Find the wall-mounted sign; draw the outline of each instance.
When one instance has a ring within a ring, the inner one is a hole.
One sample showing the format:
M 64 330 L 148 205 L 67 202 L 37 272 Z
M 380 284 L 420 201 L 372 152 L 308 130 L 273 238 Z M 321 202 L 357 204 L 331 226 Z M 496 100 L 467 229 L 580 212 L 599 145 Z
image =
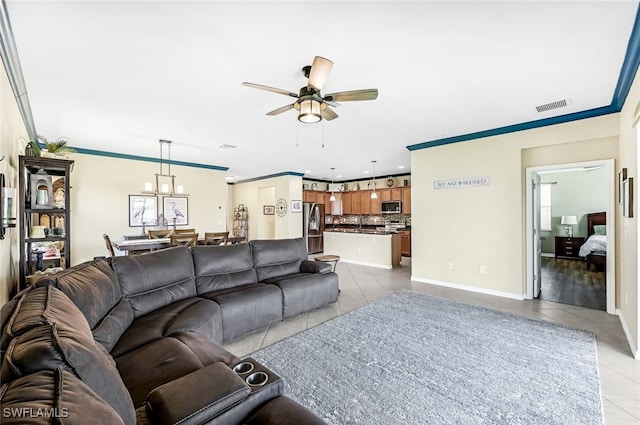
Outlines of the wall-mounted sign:
M 464 187 L 481 186 L 486 186 L 490 184 L 490 177 L 483 177 L 461 178 L 455 179 L 434 181 L 434 189 L 447 189 Z

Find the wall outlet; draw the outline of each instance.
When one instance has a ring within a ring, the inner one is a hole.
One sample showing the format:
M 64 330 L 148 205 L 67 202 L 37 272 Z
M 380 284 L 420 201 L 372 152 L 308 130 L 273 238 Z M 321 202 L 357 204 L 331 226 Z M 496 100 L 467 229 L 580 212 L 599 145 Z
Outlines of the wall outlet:
M 486 274 L 486 267 L 485 265 L 481 265 L 480 268 L 480 274 Z
M 451 262 L 448 263 L 448 268 L 451 270 L 455 269 L 454 268 L 454 264 Z

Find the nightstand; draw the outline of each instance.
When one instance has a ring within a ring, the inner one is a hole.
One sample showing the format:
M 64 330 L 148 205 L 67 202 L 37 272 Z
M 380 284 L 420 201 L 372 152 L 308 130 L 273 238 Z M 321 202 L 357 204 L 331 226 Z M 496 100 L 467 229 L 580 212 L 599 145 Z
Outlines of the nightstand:
M 558 258 L 583 259 L 579 255 L 579 250 L 581 246 L 585 241 L 585 237 L 571 237 L 555 236 L 555 257 Z

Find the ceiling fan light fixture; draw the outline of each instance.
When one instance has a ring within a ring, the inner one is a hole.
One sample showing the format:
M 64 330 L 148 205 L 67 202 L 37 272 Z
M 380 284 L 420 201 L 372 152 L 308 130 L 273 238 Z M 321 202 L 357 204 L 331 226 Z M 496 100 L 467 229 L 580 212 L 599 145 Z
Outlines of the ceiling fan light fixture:
M 320 102 L 312 99 L 308 99 L 300 102 L 300 112 L 298 118 L 299 121 L 305 123 L 316 123 L 321 121 L 322 117 L 320 113 Z

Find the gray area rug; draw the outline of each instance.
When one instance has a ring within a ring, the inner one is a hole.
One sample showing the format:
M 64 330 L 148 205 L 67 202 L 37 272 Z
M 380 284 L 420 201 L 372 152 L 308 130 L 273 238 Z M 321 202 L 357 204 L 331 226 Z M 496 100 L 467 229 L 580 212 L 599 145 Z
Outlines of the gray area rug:
M 603 424 L 595 340 L 593 333 L 432 297 L 409 291 L 403 291 L 329 321 L 256 352 L 252 356 L 286 379 L 286 394 L 312 410 L 330 424 L 539 424 L 578 425 Z

